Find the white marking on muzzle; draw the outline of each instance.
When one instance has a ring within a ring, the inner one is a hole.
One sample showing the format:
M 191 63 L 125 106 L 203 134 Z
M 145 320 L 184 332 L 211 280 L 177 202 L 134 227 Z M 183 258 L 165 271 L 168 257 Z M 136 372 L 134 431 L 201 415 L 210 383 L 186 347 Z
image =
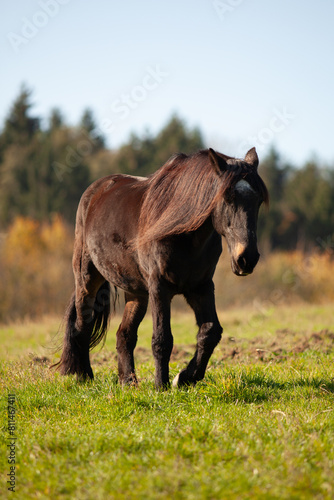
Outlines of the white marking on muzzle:
M 242 242 L 237 242 L 235 246 L 234 252 L 236 256 L 236 261 L 246 250 L 246 246 L 241 243 Z

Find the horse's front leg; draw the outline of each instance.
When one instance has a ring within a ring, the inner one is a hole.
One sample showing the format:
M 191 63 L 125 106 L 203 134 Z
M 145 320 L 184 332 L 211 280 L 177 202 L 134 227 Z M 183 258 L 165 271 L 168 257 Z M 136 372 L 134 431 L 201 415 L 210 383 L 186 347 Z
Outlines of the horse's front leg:
M 204 286 L 200 289 L 186 295 L 186 299 L 194 311 L 199 329 L 197 336 L 197 346 L 195 354 L 186 368 L 181 371 L 173 380 L 173 386 L 175 387 L 190 384 L 194 384 L 198 381 L 204 378 L 207 365 L 214 349 L 219 342 L 223 331 L 218 319 L 215 306 L 214 289 L 214 284 L 211 282 Z
M 155 384 L 157 388 L 165 388 L 169 386 L 169 361 L 173 346 L 173 338 L 170 325 L 170 307 L 172 296 L 167 287 L 162 281 L 158 279 L 151 279 L 150 282 L 149 292 L 152 313 L 153 325 L 152 348 L 155 361 Z

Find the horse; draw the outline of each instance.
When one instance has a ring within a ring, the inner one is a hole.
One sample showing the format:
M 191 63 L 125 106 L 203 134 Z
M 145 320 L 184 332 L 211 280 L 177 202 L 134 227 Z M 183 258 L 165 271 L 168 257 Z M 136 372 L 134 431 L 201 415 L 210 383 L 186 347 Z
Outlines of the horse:
M 257 244 L 257 222 L 260 205 L 268 202 L 268 191 L 257 171 L 259 161 L 255 148 L 250 149 L 242 160 L 230 157 L 209 148 L 189 155 L 175 154 L 150 177 L 139 177 L 123 174 L 113 174 L 98 180 L 89 186 L 82 196 L 77 209 L 73 258 L 75 289 L 65 314 L 66 327 L 60 360 L 56 365 L 62 375 L 76 374 L 79 381 L 94 379 L 89 351 L 106 337 L 110 315 L 114 310 L 119 288 L 124 292 L 125 304 L 123 316 L 116 335 L 119 380 L 121 384 L 137 384 L 134 359 L 134 351 L 137 341 L 137 330 L 146 313 L 150 301 L 153 323 L 152 348 L 155 364 L 155 385 L 157 389 L 169 387 L 169 361 L 173 346 L 173 338 L 170 323 L 172 297 L 182 294 L 194 312 L 198 328 L 196 352 L 190 362 L 173 380 L 173 386 L 193 385 L 204 378 L 208 362 L 221 337 L 223 331 L 216 312 L 213 277 L 218 260 L 222 252 L 222 235 L 226 240 L 230 255 L 232 271 L 239 277 L 251 274 L 259 259 Z

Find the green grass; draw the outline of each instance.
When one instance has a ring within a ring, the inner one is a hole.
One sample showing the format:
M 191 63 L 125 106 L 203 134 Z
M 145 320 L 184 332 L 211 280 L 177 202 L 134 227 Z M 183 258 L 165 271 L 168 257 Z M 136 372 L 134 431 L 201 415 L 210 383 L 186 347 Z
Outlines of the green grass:
M 0 328 L 0 340 L 3 347 L 0 379 L 2 428 L 1 468 L 3 472 L 1 498 L 38 499 L 328 499 L 334 498 L 334 397 L 333 360 L 334 314 L 332 305 L 312 306 L 297 306 L 260 309 L 230 310 L 220 315 L 225 331 L 222 342 L 217 348 L 204 380 L 195 387 L 157 392 L 153 386 L 154 371 L 150 345 L 151 323 L 148 317 L 141 328 L 136 357 L 140 387 L 120 388 L 117 381 L 114 331 L 118 321 L 113 321 L 105 348 L 92 355 L 95 382 L 78 385 L 73 377 L 63 377 L 48 368 L 49 360 L 56 360 L 48 348 L 58 326 L 58 320 L 47 319 L 39 323 L 22 323 Z M 191 357 L 196 332 L 192 315 L 177 314 L 172 322 L 176 347 L 171 360 L 171 376 L 175 375 Z M 5 476 L 9 468 L 6 445 L 9 438 L 7 426 L 7 393 L 14 393 L 16 398 L 16 494 L 6 491 Z

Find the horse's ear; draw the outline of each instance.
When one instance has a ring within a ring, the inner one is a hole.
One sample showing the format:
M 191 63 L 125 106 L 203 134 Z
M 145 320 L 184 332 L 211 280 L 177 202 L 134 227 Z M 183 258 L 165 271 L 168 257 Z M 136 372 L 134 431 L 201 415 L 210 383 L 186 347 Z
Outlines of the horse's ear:
M 221 175 L 223 171 L 227 170 L 227 164 L 223 158 L 217 155 L 215 151 L 211 148 L 209 148 L 209 158 L 211 162 L 212 165 L 216 171 L 218 175 Z
M 259 164 L 259 160 L 255 147 L 253 147 L 246 153 L 245 158 L 245 162 L 252 166 L 256 170 Z

